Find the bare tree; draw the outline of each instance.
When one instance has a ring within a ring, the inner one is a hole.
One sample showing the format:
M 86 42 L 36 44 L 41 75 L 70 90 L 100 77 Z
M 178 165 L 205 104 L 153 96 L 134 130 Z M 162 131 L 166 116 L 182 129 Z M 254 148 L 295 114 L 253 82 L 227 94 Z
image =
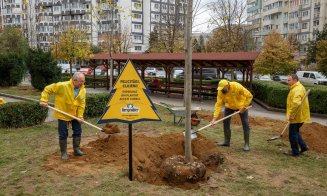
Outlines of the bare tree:
M 248 40 L 252 30 L 250 26 L 245 24 L 246 22 L 246 2 L 242 0 L 215 0 L 210 4 L 211 10 L 211 16 L 210 23 L 216 27 L 216 32 L 219 32 L 219 37 L 223 38 L 223 43 L 229 43 L 225 45 L 219 45 L 215 47 L 218 48 L 222 51 L 239 51 L 243 50 L 248 47 L 249 44 L 245 42 Z

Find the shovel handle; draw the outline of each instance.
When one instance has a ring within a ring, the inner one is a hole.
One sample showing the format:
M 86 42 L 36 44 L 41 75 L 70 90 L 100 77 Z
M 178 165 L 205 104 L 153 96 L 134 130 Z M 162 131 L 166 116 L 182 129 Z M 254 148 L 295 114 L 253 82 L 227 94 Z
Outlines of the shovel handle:
M 239 111 L 236 112 L 225 117 L 218 120 L 211 124 L 211 123 L 199 129 L 197 132 L 209 127 L 218 123 L 222 121 L 235 115 L 241 112 Z M 249 109 L 253 106 L 251 105 L 246 108 L 247 109 Z
M 102 131 L 102 128 L 96 126 L 88 122 L 77 117 L 67 113 L 58 109 L 48 105 L 47 107 L 50 109 L 51 109 L 67 116 L 79 121 L 84 123 L 92 127 L 101 131 Z

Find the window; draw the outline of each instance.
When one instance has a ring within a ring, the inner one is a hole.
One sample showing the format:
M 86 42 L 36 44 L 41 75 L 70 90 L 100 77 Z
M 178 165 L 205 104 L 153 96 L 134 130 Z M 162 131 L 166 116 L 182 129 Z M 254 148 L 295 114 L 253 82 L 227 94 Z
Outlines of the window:
M 313 20 L 313 26 L 319 26 L 319 20 L 315 20 L 314 22 Z
M 141 3 L 139 3 L 135 2 L 134 4 L 134 8 L 140 10 L 141 8 Z
M 308 78 L 309 78 L 309 73 L 305 72 L 304 71 L 303 77 Z
M 133 16 L 135 19 L 141 19 L 141 14 L 138 14 L 134 13 Z
M 314 74 L 312 72 L 310 75 L 310 78 L 315 79 L 316 79 Z
M 136 46 L 133 48 L 137 51 L 141 51 L 142 50 L 142 46 Z
M 154 6 L 155 9 L 159 9 L 159 4 L 155 3 Z
M 307 11 L 303 11 L 302 14 L 303 17 L 308 16 L 309 12 L 308 9 Z
M 302 29 L 307 29 L 307 24 L 309 23 L 303 23 L 302 25 Z
M 136 29 L 141 30 L 141 25 L 139 24 L 135 24 L 134 27 Z
M 142 40 L 142 36 L 140 35 L 134 35 L 134 40 Z

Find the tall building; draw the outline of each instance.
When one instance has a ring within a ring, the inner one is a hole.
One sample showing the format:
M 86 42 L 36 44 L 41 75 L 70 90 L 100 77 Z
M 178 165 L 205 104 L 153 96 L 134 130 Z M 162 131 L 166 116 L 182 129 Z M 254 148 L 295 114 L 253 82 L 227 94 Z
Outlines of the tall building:
M 326 0 L 247 0 L 247 4 L 248 22 L 254 26 L 253 35 L 254 35 L 257 46 L 261 46 L 263 39 L 270 31 L 274 30 L 282 34 L 285 38 L 293 34 L 300 43 L 300 47 L 299 56 L 302 56 L 306 54 L 308 41 L 315 39 L 315 33 L 317 30 L 321 31 L 327 22 L 327 4 Z
M 148 49 L 149 45 L 149 35 L 155 28 L 159 31 L 164 28 L 170 25 L 175 25 L 180 28 L 184 27 L 184 22 L 186 10 L 186 0 L 146 0 L 148 1 L 140 0 L 119 0 L 117 5 L 121 6 L 123 11 L 120 14 L 121 24 L 121 28 L 126 30 L 130 32 L 131 42 L 132 43 L 129 52 L 144 52 Z
M 149 45 L 149 35 L 156 27 L 158 31 L 168 25 L 175 25 L 181 28 L 183 27 L 186 7 L 186 0 L 113 0 L 109 2 L 105 0 L 8 0 L 1 0 L 1 27 L 12 26 L 21 28 L 28 39 L 30 46 L 41 48 L 46 51 L 50 50 L 52 44 L 59 41 L 59 35 L 65 31 L 70 27 L 74 27 L 87 31 L 87 35 L 90 41 L 93 45 L 108 44 L 110 43 L 110 35 L 118 35 L 123 36 L 124 52 L 128 52 L 137 53 L 146 51 Z
M 0 22 L 1 20 L 1 29 L 2 29 L 9 26 L 12 27 L 16 27 L 21 28 L 22 31 L 24 35 L 28 40 L 28 41 L 31 46 L 35 46 L 35 36 L 33 36 L 33 33 L 34 27 L 32 24 L 34 20 L 34 1 L 20 0 L 0 0 L 1 5 L 0 3 L 1 10 L 0 8 L 1 17 Z

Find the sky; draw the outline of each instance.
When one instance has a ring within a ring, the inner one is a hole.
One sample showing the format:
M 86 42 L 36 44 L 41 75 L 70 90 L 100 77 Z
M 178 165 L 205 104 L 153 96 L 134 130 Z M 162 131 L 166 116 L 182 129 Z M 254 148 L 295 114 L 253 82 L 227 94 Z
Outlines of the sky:
M 198 7 L 203 7 L 197 13 L 196 17 L 194 18 L 193 29 L 192 28 L 193 33 L 201 33 L 199 32 L 206 33 L 210 33 L 214 27 L 213 26 L 209 24 L 210 15 L 210 11 L 206 5 L 207 4 L 214 1 L 215 0 L 193 0 L 193 6 L 194 6 L 196 1 L 200 1 L 200 6 Z

